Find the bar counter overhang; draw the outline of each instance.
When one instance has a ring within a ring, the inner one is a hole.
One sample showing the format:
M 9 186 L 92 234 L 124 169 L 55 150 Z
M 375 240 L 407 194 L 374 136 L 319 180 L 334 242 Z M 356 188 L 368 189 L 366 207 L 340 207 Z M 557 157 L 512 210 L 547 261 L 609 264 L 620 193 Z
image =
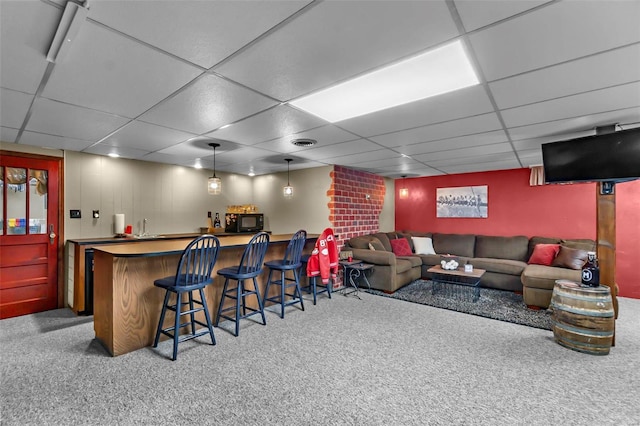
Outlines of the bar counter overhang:
M 100 246 L 95 248 L 94 261 L 94 328 L 97 339 L 102 343 L 113 357 L 152 345 L 162 306 L 164 291 L 152 285 L 155 279 L 175 275 L 181 253 L 193 238 L 167 240 L 158 239 L 131 244 L 127 243 Z M 211 317 L 214 322 L 225 280 L 216 274 L 217 270 L 238 264 L 245 247 L 253 235 L 219 236 L 221 246 L 213 274 L 215 280 L 213 284 L 206 287 L 205 294 Z M 288 243 L 293 234 L 271 235 L 269 247 L 264 261 L 283 258 Z M 311 253 L 318 235 L 308 235 L 303 253 Z M 263 296 L 268 274 L 268 268 L 264 268 L 263 272 L 257 279 Z M 165 325 L 171 324 L 175 318 L 170 311 L 165 319 Z M 248 299 L 250 306 L 255 302 Z M 200 313 L 201 318 L 204 322 L 204 315 Z

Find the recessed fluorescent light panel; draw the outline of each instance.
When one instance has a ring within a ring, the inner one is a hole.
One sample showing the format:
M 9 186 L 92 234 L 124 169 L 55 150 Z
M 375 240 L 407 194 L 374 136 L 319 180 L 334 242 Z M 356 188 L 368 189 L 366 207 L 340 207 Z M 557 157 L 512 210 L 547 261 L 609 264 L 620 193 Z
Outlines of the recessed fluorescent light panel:
M 471 65 L 461 41 L 457 41 L 408 59 L 290 102 L 294 106 L 331 122 L 336 122 L 453 91 L 478 84 L 478 79 Z

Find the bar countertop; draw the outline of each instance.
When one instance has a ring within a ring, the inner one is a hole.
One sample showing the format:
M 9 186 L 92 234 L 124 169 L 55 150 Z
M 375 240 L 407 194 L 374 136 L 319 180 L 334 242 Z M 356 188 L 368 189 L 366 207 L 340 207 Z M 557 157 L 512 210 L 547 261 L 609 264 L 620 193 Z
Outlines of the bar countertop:
M 188 243 L 201 234 L 194 235 L 186 235 L 182 237 L 168 238 L 162 238 L 147 240 L 136 240 L 138 244 L 110 244 L 97 246 L 93 249 L 110 254 L 116 257 L 138 257 L 159 256 L 173 254 L 179 254 L 184 250 Z M 246 235 L 236 235 L 219 236 L 221 248 L 245 246 L 250 241 L 254 234 Z M 270 236 L 270 243 L 289 241 L 293 234 L 279 234 Z M 307 235 L 307 239 L 314 239 L 319 236 L 316 234 Z

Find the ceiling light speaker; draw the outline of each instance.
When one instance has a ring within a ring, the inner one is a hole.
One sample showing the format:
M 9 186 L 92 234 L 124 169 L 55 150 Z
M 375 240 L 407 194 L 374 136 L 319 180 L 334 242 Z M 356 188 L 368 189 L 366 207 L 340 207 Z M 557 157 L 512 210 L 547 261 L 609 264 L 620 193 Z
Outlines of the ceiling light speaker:
M 317 142 L 316 140 L 307 138 L 298 138 L 300 139 L 295 139 L 291 141 L 292 144 L 301 147 L 307 147 L 315 145 Z

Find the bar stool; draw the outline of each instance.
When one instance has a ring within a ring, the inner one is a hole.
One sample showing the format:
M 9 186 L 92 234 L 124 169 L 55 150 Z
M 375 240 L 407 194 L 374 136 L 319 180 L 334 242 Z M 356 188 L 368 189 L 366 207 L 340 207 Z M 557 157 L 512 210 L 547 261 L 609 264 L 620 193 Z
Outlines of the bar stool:
M 329 299 L 331 299 L 333 283 L 331 278 L 325 286 L 321 283 L 317 285 L 317 276 L 309 276 L 307 273 L 307 268 L 309 260 L 312 255 L 303 255 L 301 258 L 301 266 L 300 271 L 304 271 L 307 276 L 308 282 L 307 286 L 300 287 L 302 290 L 309 294 L 313 294 L 313 304 L 316 305 L 317 301 L 317 295 L 324 293 L 327 293 Z
M 256 278 L 261 273 L 264 259 L 269 243 L 269 234 L 265 232 L 260 232 L 252 237 L 244 251 L 239 265 L 220 269 L 217 273 L 225 278 L 225 282 L 221 300 L 218 309 L 215 326 L 217 327 L 221 317 L 235 322 L 235 336 L 239 336 L 239 325 L 240 319 L 248 318 L 253 315 L 260 314 L 262 318 L 263 325 L 267 325 L 264 313 L 264 308 Z M 246 296 L 255 295 L 258 303 L 258 309 L 248 307 L 246 303 Z M 226 298 L 235 300 L 234 306 L 223 308 Z M 253 289 L 249 290 L 245 288 L 245 280 L 249 279 L 253 280 Z M 228 311 L 235 311 L 235 315 L 232 317 L 223 314 Z M 229 280 L 237 281 L 236 285 L 229 288 Z
M 306 239 L 307 234 L 305 230 L 299 230 L 292 237 L 288 245 L 283 259 L 269 261 L 264 264 L 270 268 L 268 279 L 263 301 L 263 306 L 268 301 L 280 304 L 281 308 L 281 318 L 284 318 L 285 307 L 293 304 L 300 303 L 301 308 L 304 312 L 304 306 L 299 281 L 301 264 L 300 260 Z M 272 297 L 268 297 L 269 287 L 272 285 L 279 285 L 279 294 Z M 272 279 L 274 271 L 280 271 L 280 279 Z M 293 278 L 286 277 L 287 270 L 293 272 Z M 293 293 L 287 293 L 286 289 L 294 287 Z M 292 297 L 286 302 L 286 296 Z
M 165 289 L 165 295 L 162 309 L 154 341 L 153 347 L 157 347 L 161 333 L 173 338 L 173 353 L 172 360 L 176 361 L 178 343 L 204 335 L 209 333 L 213 346 L 216 342 L 211 320 L 203 289 L 213 282 L 212 273 L 218 254 L 220 243 L 217 237 L 210 235 L 203 235 L 192 241 L 184 250 L 181 256 L 176 275 L 154 280 L 154 286 Z M 167 309 L 175 312 L 175 321 L 173 326 L 162 329 Z M 204 311 L 206 324 L 195 319 L 195 313 Z M 180 328 L 191 326 L 191 334 L 180 335 Z M 180 316 L 189 315 L 190 322 L 180 323 Z M 171 305 L 169 301 L 171 292 L 176 294 L 175 304 Z M 192 292 L 199 290 L 200 300 L 194 300 Z M 207 328 L 196 333 L 195 325 L 197 324 Z M 188 294 L 188 301 L 182 302 L 184 292 Z M 181 310 L 184 305 L 188 305 L 188 310 Z M 194 309 L 194 304 L 201 305 Z

